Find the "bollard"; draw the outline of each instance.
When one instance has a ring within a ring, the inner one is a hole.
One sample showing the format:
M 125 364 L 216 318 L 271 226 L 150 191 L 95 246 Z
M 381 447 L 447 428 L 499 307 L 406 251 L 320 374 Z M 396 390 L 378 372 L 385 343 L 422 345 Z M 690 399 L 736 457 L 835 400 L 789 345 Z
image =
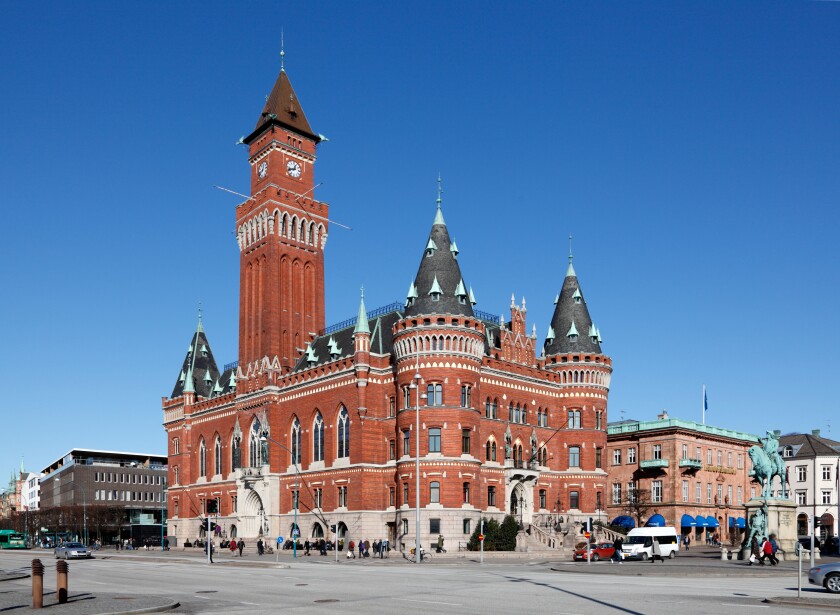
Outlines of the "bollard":
M 726 548 L 722 548 L 721 551 L 721 560 L 725 560 L 724 561 L 728 560 L 728 551 Z
M 57 591 L 56 589 L 59 604 L 63 604 L 67 602 L 68 596 L 68 571 L 69 567 L 67 562 L 63 560 L 56 561 L 57 583 Z
M 32 568 L 32 598 L 33 602 L 32 607 L 35 609 L 39 609 L 43 607 L 43 583 L 44 567 L 40 559 L 33 559 L 31 564 Z

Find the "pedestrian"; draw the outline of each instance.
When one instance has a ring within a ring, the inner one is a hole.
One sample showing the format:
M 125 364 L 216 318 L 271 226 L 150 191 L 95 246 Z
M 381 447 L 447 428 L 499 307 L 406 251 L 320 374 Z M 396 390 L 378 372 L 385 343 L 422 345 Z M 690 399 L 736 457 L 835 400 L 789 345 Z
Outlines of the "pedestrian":
M 236 556 L 237 551 L 238 547 L 236 540 L 231 540 L 229 544 L 229 548 L 232 556 Z
M 751 566 L 758 561 L 758 559 L 760 556 L 760 549 L 757 537 L 753 536 L 750 547 L 750 551 L 749 564 Z
M 385 541 L 380 539 L 379 544 L 379 555 L 380 559 L 384 559 L 385 545 Z
M 320 555 L 322 556 L 326 556 L 327 554 L 326 541 L 322 537 L 319 542 L 319 547 Z
M 663 559 L 661 548 L 658 539 L 654 536 L 652 540 L 652 550 L 651 563 L 655 563 L 657 556 L 662 563 L 664 563 L 664 557 Z
M 367 558 L 369 557 L 370 553 L 369 554 L 370 548 L 370 544 L 368 540 L 364 540 L 364 557 Z
M 264 550 L 263 541 L 260 537 L 257 543 L 257 547 L 258 555 L 261 556 L 264 554 Z
M 244 541 L 241 537 L 237 543 L 237 548 L 239 553 L 239 557 L 241 558 L 245 545 Z
M 355 553 L 354 551 L 355 547 L 355 543 L 352 539 L 349 543 L 348 558 L 355 558 Z
M 167 536 L 165 539 L 164 537 L 164 549 L 165 551 L 169 551 L 170 549 L 170 544 Z
M 616 538 L 613 544 L 614 548 L 614 552 L 611 559 L 611 562 L 616 562 L 620 564 L 622 563 L 622 552 L 623 540 L 621 536 Z
M 444 550 L 444 538 L 443 536 L 439 534 L 437 541 L 437 545 L 436 552 L 441 554 Z
M 778 550 L 778 546 L 775 535 L 771 533 L 769 540 L 771 547 L 771 555 L 770 553 L 771 564 L 775 566 L 778 564 L 778 560 L 776 554 Z
M 360 540 L 358 544 L 359 558 L 362 559 L 364 555 L 364 545 L 363 540 Z
M 684 542 L 686 550 L 687 552 L 690 548 L 690 546 L 691 540 L 690 535 L 686 534 Z

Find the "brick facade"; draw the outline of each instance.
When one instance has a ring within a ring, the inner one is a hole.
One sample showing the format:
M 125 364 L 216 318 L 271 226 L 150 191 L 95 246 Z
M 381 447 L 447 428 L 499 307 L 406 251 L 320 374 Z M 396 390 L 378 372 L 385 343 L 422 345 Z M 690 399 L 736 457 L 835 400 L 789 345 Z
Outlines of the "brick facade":
M 206 339 L 199 326 L 174 393 L 162 402 L 169 457 L 169 535 L 176 543 L 196 538 L 209 500 L 219 501 L 219 522 L 225 533 L 246 538 L 290 536 L 295 516 L 303 538 L 329 536 L 327 525 L 337 524 L 341 538 L 386 538 L 399 547 L 414 544 L 417 414 L 419 404 L 421 542 L 429 545 L 440 533 L 453 542 L 466 540 L 482 515 L 499 518 L 512 512 L 525 524 L 562 513 L 571 521 L 605 513 L 607 413 L 611 360 L 600 352 L 600 335 L 586 317 L 581 317 L 581 351 L 575 350 L 576 335 L 538 357 L 535 333 L 528 335 L 526 306 L 511 304 L 510 320 L 473 312 L 465 290 L 459 291 L 462 309 L 437 312 L 399 308 L 367 314 L 362 303 L 360 318 L 350 326 L 324 329 L 324 262 L 329 206 L 311 198 L 317 138 L 310 130 L 285 73 L 281 73 L 255 132 L 248 138 L 253 196 L 236 208 L 236 229 L 240 252 L 239 363 L 217 377 L 215 365 L 203 375 L 191 369 Z M 439 208 L 433 232 L 447 232 Z M 446 252 L 457 258 L 457 248 L 446 237 Z M 585 306 L 578 294 L 574 301 L 582 311 Z M 296 515 L 294 491 L 301 492 Z

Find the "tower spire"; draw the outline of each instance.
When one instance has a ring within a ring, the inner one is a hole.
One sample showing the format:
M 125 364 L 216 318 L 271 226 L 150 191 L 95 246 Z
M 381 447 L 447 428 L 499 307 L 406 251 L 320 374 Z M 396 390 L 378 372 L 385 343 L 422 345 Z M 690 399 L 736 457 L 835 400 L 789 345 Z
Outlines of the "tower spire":
M 573 265 L 573 260 L 572 241 L 573 237 L 571 233 L 569 236 L 570 253 L 569 251 L 569 265 L 567 270 L 566 277 L 577 277 Z
M 437 200 L 436 198 L 437 209 L 433 224 L 445 225 L 444 219 L 442 215 L 441 205 L 442 201 L 441 194 L 442 196 L 442 183 L 440 173 L 439 173 L 437 181 L 438 185 L 437 192 Z
M 284 31 L 282 27 L 281 30 L 281 49 L 280 53 L 281 63 L 281 72 L 285 72 L 284 63 L 285 54 L 284 47 Z
M 354 329 L 354 333 L 365 333 L 370 334 L 370 330 L 364 301 L 364 287 L 362 286 L 360 291 L 361 295 L 359 310 L 356 325 Z

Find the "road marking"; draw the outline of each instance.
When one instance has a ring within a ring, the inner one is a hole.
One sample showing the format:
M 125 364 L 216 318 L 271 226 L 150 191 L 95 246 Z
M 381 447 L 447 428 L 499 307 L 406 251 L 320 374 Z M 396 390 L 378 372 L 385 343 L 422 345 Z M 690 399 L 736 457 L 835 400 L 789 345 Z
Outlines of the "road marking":
M 721 606 L 735 606 L 739 607 L 762 608 L 771 608 L 767 605 L 753 605 L 745 604 L 725 603 L 721 603 Z
M 257 606 L 262 606 L 258 603 L 244 602 L 240 602 L 240 604 L 246 605 Z
M 413 599 L 397 598 L 392 599 L 399 601 L 404 601 L 420 603 L 431 604 L 447 605 L 454 606 L 463 606 L 462 604 L 456 603 L 452 603 L 436 601 L 418 600 Z

